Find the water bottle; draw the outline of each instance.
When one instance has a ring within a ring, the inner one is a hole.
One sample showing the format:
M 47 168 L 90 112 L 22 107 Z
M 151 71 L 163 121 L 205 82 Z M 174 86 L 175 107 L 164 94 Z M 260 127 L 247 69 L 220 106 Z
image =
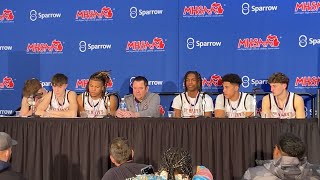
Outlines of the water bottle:
M 126 111 L 127 110 L 127 106 L 125 102 L 124 98 L 121 98 L 121 101 L 119 106 L 120 108 L 120 110 L 122 110 Z

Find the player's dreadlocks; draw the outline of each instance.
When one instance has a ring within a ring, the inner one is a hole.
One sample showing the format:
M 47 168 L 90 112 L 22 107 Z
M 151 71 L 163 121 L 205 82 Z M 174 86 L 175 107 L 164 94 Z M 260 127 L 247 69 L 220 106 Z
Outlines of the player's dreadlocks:
M 186 175 L 192 178 L 192 163 L 191 156 L 188 151 L 185 150 L 180 148 L 170 148 L 163 153 L 162 158 L 159 169 L 159 172 L 163 171 L 167 171 L 168 175 L 167 179 L 170 180 L 175 180 L 175 176 L 173 175 L 176 173 Z
M 110 72 L 108 71 L 100 71 L 96 72 L 90 76 L 89 81 L 92 80 L 94 80 L 101 81 L 104 87 L 106 86 L 106 83 L 108 83 L 110 79 Z M 104 88 L 102 94 L 105 94 L 106 88 Z M 87 87 L 87 92 L 89 92 L 88 85 Z M 88 83 L 89 85 L 89 82 Z

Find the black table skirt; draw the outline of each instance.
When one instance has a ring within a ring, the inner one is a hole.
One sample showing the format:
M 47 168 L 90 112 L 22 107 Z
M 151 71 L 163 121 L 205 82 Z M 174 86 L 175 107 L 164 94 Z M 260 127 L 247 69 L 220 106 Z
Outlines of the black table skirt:
M 318 124 L 316 119 L 300 120 L 254 119 L 178 119 L 156 118 L 121 119 L 40 119 L 1 117 L 0 122 L 0 131 L 5 131 L 18 141 L 18 145 L 13 148 L 12 166 L 14 170 L 22 172 L 25 177 L 30 180 L 99 180 L 107 170 L 113 166 L 109 159 L 108 146 L 112 139 L 119 136 L 128 138 L 134 147 L 135 155 L 134 161 L 154 165 L 157 169 L 162 152 L 169 147 L 183 147 L 190 151 L 194 165 L 204 165 L 212 171 L 216 179 L 239 179 L 248 167 L 255 165 L 255 159 L 271 159 L 274 145 L 283 132 L 293 132 L 302 138 L 307 145 L 307 155 L 310 162 L 315 163 L 320 163 L 320 140 Z

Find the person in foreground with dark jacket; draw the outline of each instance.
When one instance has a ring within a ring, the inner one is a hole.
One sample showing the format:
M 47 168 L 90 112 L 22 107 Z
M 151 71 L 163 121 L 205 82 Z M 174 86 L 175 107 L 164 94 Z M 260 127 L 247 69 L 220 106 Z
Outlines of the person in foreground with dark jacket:
M 130 180 L 131 178 L 136 176 L 136 175 L 141 173 L 141 169 L 148 166 L 144 164 L 140 164 L 133 162 L 134 152 L 132 147 L 127 139 L 123 137 L 118 137 L 114 139 L 113 139 L 111 143 L 109 148 L 110 158 L 111 162 L 117 167 L 110 168 L 104 175 L 102 179 L 103 180 Z
M 255 180 L 268 180 L 291 179 L 312 180 L 316 180 L 320 179 L 320 166 L 308 163 L 305 154 L 306 149 L 304 144 L 300 138 L 293 134 L 289 133 L 286 133 L 281 136 L 278 144 L 274 146 L 273 156 L 273 160 L 261 161 L 261 165 L 256 167 L 250 168 L 246 171 L 243 177 L 244 180 L 252 179 Z
M 23 176 L 21 174 L 11 170 L 11 165 L 9 162 L 10 159 L 12 154 L 12 146 L 17 144 L 17 141 L 13 140 L 8 134 L 4 132 L 0 132 L 0 180 L 24 180 Z

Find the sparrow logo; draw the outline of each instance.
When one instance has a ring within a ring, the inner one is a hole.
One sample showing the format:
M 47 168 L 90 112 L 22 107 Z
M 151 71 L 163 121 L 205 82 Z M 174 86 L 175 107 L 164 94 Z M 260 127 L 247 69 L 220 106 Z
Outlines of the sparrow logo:
M 76 21 L 95 21 L 108 20 L 112 20 L 113 14 L 113 10 L 109 7 L 103 6 L 105 7 L 102 7 L 100 12 L 99 12 L 96 10 L 78 10 L 76 14 Z
M 7 76 L 5 76 L 2 80 L 2 82 L 0 82 L 0 90 L 7 89 L 11 89 L 12 91 L 14 87 L 14 83 L 12 78 Z
M 187 48 L 191 50 L 192 49 L 194 48 L 194 42 L 195 42 L 193 38 L 192 39 L 191 37 L 187 39 Z
M 5 22 L 3 21 L 9 22 L 13 22 L 14 18 L 14 14 L 13 14 L 12 10 L 4 9 L 2 13 L 1 15 L 0 13 L 0 22 Z
M 304 76 L 302 77 L 296 77 L 295 86 L 295 88 L 318 88 L 320 83 L 320 76 Z
M 277 11 L 278 7 L 279 6 L 256 6 L 252 5 L 251 7 L 251 11 L 255 13 L 269 11 Z M 248 15 L 250 12 L 250 4 L 248 3 L 243 3 L 242 6 L 242 14 L 244 15 Z
M 82 52 L 86 52 L 86 44 L 87 46 L 86 41 L 80 41 L 79 46 L 79 51 Z
M 242 85 L 244 88 L 248 88 L 250 85 L 250 78 L 247 76 L 243 76 L 242 79 Z
M 37 19 L 37 11 L 35 10 L 31 10 L 29 14 L 30 14 L 30 20 L 32 21 L 36 21 Z
M 136 18 L 139 14 L 139 16 L 154 15 L 159 15 L 163 14 L 163 10 L 145 10 L 139 9 L 139 12 L 138 9 L 135 7 L 131 7 L 130 10 L 130 17 L 132 18 Z
M 51 82 L 49 82 L 41 81 L 42 88 L 43 87 L 50 87 L 51 86 Z
M 242 6 L 242 14 L 246 15 L 250 13 L 250 5 L 247 3 L 243 3 Z
M 320 10 L 320 1 L 307 1 L 303 2 L 300 2 L 302 3 L 297 2 L 295 8 L 295 14 L 305 14 L 316 13 L 320 13 L 319 8 Z
M 138 11 L 136 7 L 131 7 L 130 10 L 130 17 L 132 18 L 136 18 L 138 14 Z
M 0 46 L 0 51 L 12 51 L 13 47 L 11 46 Z
M 61 13 L 41 13 L 40 11 L 38 14 L 36 10 L 31 10 L 29 14 L 30 14 L 30 20 L 32 21 L 36 21 L 37 19 L 38 18 L 43 20 L 44 19 L 55 18 L 59 18 L 61 17 Z
M 75 88 L 78 89 L 84 89 L 86 88 L 88 83 L 89 83 L 89 79 L 77 79 Z M 110 77 L 109 82 L 108 82 L 104 85 L 108 88 L 112 88 L 113 86 L 113 81 Z
M 251 82 L 249 76 L 243 76 L 242 79 L 242 85 L 244 88 L 248 88 L 251 84 L 256 87 L 257 86 L 261 85 L 268 84 L 268 80 L 264 79 L 251 79 Z
M 214 74 L 212 75 L 211 76 L 209 80 L 207 80 L 204 76 L 202 79 L 202 85 L 204 89 L 210 89 L 213 85 L 213 88 L 217 88 L 222 87 L 222 77 L 219 75 Z
M 145 41 L 129 41 L 127 42 L 126 51 L 129 52 L 155 52 L 164 51 L 165 47 L 165 44 L 162 38 L 156 37 L 151 41 L 153 42 Z
M 193 50 L 195 46 L 200 48 L 205 47 L 214 47 L 221 46 L 221 42 L 208 42 L 198 41 L 200 40 L 195 41 L 193 37 L 192 39 L 191 37 L 187 39 L 187 48 L 191 50 L 192 48 Z
M 183 17 L 215 17 L 222 16 L 224 12 L 224 8 L 222 7 L 221 3 L 219 3 L 213 2 L 210 7 L 205 6 L 201 5 L 197 6 L 188 6 L 190 7 L 185 6 L 183 12 Z
M 48 43 L 28 43 L 26 52 L 28 53 L 26 54 L 53 54 L 51 53 L 59 54 L 57 53 L 61 54 L 63 50 L 63 46 L 61 41 L 55 39 L 55 40 L 52 41 L 50 46 Z
M 299 36 L 299 46 L 302 47 L 306 47 L 308 43 L 308 41 L 307 43 L 308 39 L 306 35 L 303 35 Z
M 310 45 L 314 46 L 320 44 L 320 39 L 314 38 L 307 38 L 307 37 L 306 35 L 303 35 L 299 36 L 299 46 L 304 48 L 305 47 L 309 44 Z
M 99 50 L 103 49 L 103 50 L 107 49 L 111 49 L 111 44 L 87 44 L 86 41 L 80 41 L 79 46 L 79 51 L 82 52 L 86 52 L 87 49 L 92 51 L 95 50 Z
M 13 110 L 0 110 L 0 115 L 12 115 L 13 114 Z
M 255 50 L 260 48 L 261 49 L 279 49 L 280 42 L 277 36 L 275 35 L 269 34 L 266 38 L 266 40 L 264 40 L 261 38 L 249 38 L 239 39 L 238 44 L 238 50 L 248 50 L 255 49 Z
M 148 86 L 161 86 L 163 83 L 163 81 L 148 81 Z M 133 85 L 133 80 L 136 78 L 134 76 L 130 78 L 130 87 L 133 88 L 132 83 Z

